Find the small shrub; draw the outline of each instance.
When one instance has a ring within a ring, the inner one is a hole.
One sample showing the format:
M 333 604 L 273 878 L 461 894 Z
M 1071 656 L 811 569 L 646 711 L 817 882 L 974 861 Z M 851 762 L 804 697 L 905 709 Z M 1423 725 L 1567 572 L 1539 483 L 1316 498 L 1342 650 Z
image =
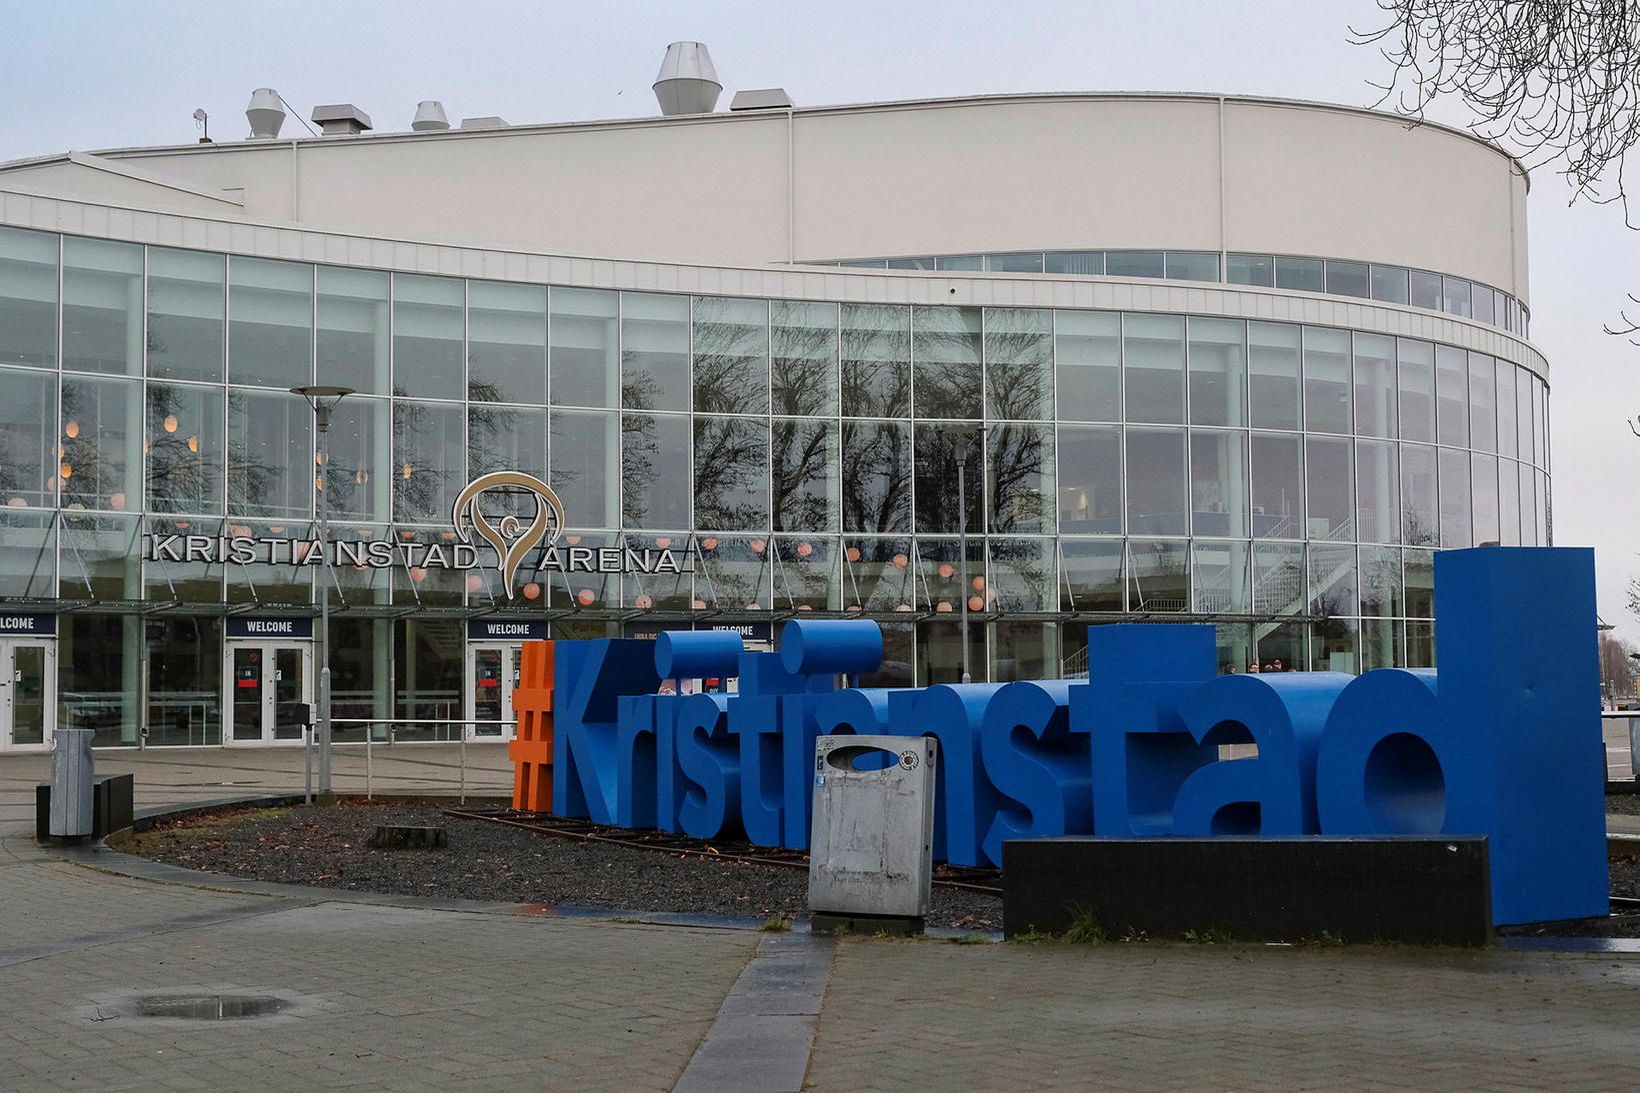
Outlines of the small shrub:
M 1074 904 L 1070 909 L 1071 921 L 1062 939 L 1069 943 L 1080 944 L 1092 944 L 1106 941 L 1106 929 L 1093 909 Z
M 759 931 L 772 933 L 789 932 L 791 928 L 789 921 L 783 915 L 774 915 L 769 918 L 758 927 Z

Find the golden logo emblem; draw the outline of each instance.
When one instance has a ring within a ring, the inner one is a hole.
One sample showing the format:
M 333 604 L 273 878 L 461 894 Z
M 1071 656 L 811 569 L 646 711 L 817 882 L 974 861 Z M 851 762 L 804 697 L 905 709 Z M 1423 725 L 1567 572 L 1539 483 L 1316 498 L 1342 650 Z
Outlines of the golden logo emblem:
M 473 533 L 495 549 L 504 590 L 509 599 L 513 597 L 514 576 L 526 554 L 545 540 L 549 545 L 558 539 L 565 522 L 564 509 L 559 498 L 546 483 L 524 472 L 503 470 L 488 473 L 470 482 L 455 500 L 452 511 L 452 524 L 462 543 L 473 543 Z M 512 495 L 529 494 L 535 499 L 535 512 L 527 524 L 516 515 L 508 514 L 495 523 L 480 508 L 480 496 L 491 491 Z

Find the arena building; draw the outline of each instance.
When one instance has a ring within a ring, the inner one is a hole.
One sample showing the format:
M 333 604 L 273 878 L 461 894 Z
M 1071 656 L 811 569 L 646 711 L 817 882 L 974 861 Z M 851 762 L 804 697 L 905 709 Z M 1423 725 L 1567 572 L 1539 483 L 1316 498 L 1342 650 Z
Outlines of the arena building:
M 0 748 L 43 747 L 55 726 L 94 727 L 99 744 L 240 745 L 300 738 L 289 705 L 313 699 L 318 600 L 328 585 L 336 739 L 438 737 L 507 735 L 517 643 L 532 637 L 642 636 L 666 627 L 735 626 L 755 644 L 796 614 L 878 618 L 889 637 L 879 684 L 954 682 L 962 671 L 965 610 L 975 680 L 1085 674 L 1087 627 L 1117 620 L 1213 622 L 1225 672 L 1256 661 L 1349 672 L 1432 661 L 1432 551 L 1447 547 L 1551 541 L 1546 360 L 1529 341 L 1525 171 L 1510 155 L 1463 132 L 1349 107 L 1204 94 L 1017 94 L 808 109 L 778 90 L 739 93 L 725 112 L 703 48 L 669 49 L 655 117 L 536 126 L 475 117 L 453 127 L 425 102 L 409 132 L 381 132 L 352 104 L 315 110 L 323 135 L 290 137 L 276 92 L 253 96 L 250 139 L 48 156 L 0 166 Z M 322 447 L 313 406 L 291 388 L 344 387 Z M 328 547 L 319 547 L 319 497 L 329 511 Z

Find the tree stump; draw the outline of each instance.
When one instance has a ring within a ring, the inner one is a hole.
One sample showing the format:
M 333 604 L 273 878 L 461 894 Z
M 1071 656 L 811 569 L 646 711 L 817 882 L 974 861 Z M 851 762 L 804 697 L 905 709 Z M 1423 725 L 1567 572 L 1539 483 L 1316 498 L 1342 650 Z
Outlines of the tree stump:
M 442 827 L 420 826 L 379 825 L 366 842 L 369 847 L 381 849 L 427 849 L 448 848 L 448 838 L 446 829 Z

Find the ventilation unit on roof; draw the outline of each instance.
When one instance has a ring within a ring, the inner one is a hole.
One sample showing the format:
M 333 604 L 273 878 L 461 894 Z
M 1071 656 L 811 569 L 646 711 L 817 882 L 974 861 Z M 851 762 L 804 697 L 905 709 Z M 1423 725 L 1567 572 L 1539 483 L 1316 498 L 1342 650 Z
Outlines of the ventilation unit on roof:
M 320 125 L 324 135 L 358 135 L 372 128 L 371 118 L 353 104 L 332 104 L 315 107 L 311 120 Z
M 433 100 L 426 100 L 419 103 L 411 126 L 412 131 L 424 132 L 448 130 L 451 126 L 441 102 Z
M 730 112 L 772 109 L 794 109 L 794 103 L 784 88 L 741 90 L 735 94 L 730 105 Z
M 712 112 L 723 89 L 705 44 L 696 42 L 676 42 L 669 44 L 653 89 L 664 116 L 674 116 Z
M 277 91 L 269 88 L 262 88 L 254 90 L 245 113 L 251 128 L 248 140 L 270 140 L 278 137 L 286 115 L 282 100 Z

